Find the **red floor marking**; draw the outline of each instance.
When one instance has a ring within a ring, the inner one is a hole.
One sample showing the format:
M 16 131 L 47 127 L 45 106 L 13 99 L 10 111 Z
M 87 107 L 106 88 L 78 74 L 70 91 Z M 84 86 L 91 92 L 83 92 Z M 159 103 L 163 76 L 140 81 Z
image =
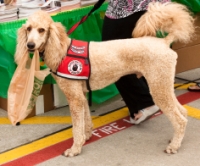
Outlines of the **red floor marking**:
M 182 105 L 186 104 L 195 100 L 199 99 L 200 97 L 200 93 L 194 92 L 188 92 L 184 94 L 177 97 L 177 98 Z
M 28 155 L 7 163 L 6 163 L 1 166 L 29 166 L 33 165 L 38 164 L 47 160 L 53 158 L 62 154 L 66 149 L 70 148 L 73 142 L 73 140 L 72 138 L 54 145 L 50 146 L 49 147 Z M 132 124 L 128 123 L 125 121 L 123 120 L 127 120 L 130 118 L 128 117 L 116 121 L 100 127 L 96 129 L 93 131 L 93 135 L 91 138 L 85 145 L 93 142 L 110 135 L 125 129 L 132 126 Z M 177 98 L 182 105 L 191 102 L 200 98 L 200 93 L 199 93 L 190 92 L 186 93 L 177 97 Z M 155 117 L 163 113 L 161 113 L 161 112 L 152 117 Z M 84 152 L 84 148 L 82 152 L 83 154 Z
M 1 166 L 30 166 L 38 164 L 42 162 L 60 155 L 67 149 L 70 148 L 73 142 L 73 139 L 71 138 L 67 140 L 51 146 L 36 152 L 25 156 L 10 162 L 4 164 Z M 91 143 L 100 139 L 118 132 L 132 126 L 133 125 L 123 120 L 125 119 L 128 120 L 129 118 L 130 117 L 125 117 L 127 118 L 124 118 L 108 124 L 95 129 L 94 129 L 93 133 L 94 133 L 90 140 L 86 142 L 86 144 L 84 145 Z M 84 148 L 82 152 L 83 154 L 84 152 Z

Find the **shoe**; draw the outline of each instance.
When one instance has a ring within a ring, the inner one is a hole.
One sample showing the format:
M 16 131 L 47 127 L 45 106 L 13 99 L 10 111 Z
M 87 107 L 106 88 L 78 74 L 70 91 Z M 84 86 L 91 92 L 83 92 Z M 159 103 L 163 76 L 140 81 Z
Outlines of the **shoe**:
M 129 121 L 131 124 L 135 124 L 136 123 L 136 119 L 135 121 L 131 116 Z
M 200 83 L 196 83 L 195 85 L 192 85 L 188 87 L 188 91 L 195 92 L 200 92 Z
M 156 113 L 160 110 L 158 106 L 154 105 L 154 106 L 144 109 L 140 110 L 142 112 L 142 116 L 137 120 L 132 119 L 135 121 L 134 124 L 139 124 L 144 121 L 148 119 L 150 117 Z

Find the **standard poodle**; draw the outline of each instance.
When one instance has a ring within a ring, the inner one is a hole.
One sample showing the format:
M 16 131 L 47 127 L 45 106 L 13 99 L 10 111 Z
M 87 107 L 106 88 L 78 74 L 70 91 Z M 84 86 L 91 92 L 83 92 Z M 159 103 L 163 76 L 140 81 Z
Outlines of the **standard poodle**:
M 194 18 L 185 6 L 175 3 L 162 4 L 157 2 L 149 4 L 148 10 L 139 20 L 133 34 L 134 38 L 130 39 L 116 40 L 101 42 L 89 42 L 89 46 L 71 45 L 72 39 L 67 36 L 65 28 L 59 23 L 53 21 L 49 14 L 43 11 L 39 11 L 30 16 L 27 21 L 18 31 L 18 42 L 15 57 L 16 64 L 25 56 L 28 56 L 29 52 L 33 52 L 38 51 L 43 54 L 44 61 L 52 72 L 52 74 L 60 88 L 64 93 L 68 101 L 73 124 L 73 143 L 72 147 L 64 152 L 64 156 L 75 156 L 81 153 L 82 147 L 86 140 L 89 140 L 92 135 L 92 131 L 93 127 L 86 95 L 89 89 L 94 90 L 103 88 L 115 82 L 121 77 L 125 75 L 136 73 L 139 78 L 142 74 L 146 79 L 150 88 L 150 92 L 156 105 L 162 110 L 172 124 L 174 129 L 174 135 L 165 151 L 168 153 L 177 153 L 183 139 L 187 122 L 187 111 L 178 101 L 174 93 L 174 87 L 175 69 L 177 61 L 177 53 L 170 48 L 170 44 L 175 41 L 189 42 L 195 30 L 194 25 Z M 68 65 L 63 68 L 69 73 L 63 73 L 59 69 L 69 50 L 78 54 L 85 52 L 89 52 L 89 60 L 83 58 L 86 64 L 90 64 L 89 75 L 88 77 L 80 74 L 84 67 L 78 60 L 72 60 Z M 167 36 L 163 38 L 156 38 L 156 31 L 167 32 Z M 80 75 L 80 81 L 73 78 L 78 78 Z M 69 75 L 69 79 L 64 77 Z M 86 51 L 82 50 L 86 47 Z M 88 81 L 84 79 L 90 78 Z

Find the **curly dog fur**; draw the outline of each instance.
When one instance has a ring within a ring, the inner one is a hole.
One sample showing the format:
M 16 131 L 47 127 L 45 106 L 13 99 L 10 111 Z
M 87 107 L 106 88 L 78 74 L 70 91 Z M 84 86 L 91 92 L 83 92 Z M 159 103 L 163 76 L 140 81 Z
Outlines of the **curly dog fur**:
M 161 3 L 153 3 L 149 5 L 148 11 L 141 17 L 132 35 L 138 38 L 101 42 L 91 42 L 89 48 L 91 68 L 90 85 L 92 90 L 100 89 L 115 82 L 121 77 L 128 74 L 137 73 L 141 74 L 146 78 L 154 101 L 168 118 L 172 124 L 174 129 L 174 135 L 166 149 L 166 153 L 176 153 L 181 144 L 184 135 L 187 122 L 187 110 L 178 102 L 174 93 L 174 82 L 177 54 L 168 46 L 174 41 L 188 42 L 194 32 L 193 18 L 185 6 L 175 3 L 159 4 Z M 66 34 L 65 28 L 59 23 L 54 22 L 48 14 L 42 11 L 39 11 L 30 16 L 27 21 L 18 31 L 18 41 L 15 59 L 17 64 L 30 51 L 44 51 L 44 60 L 46 64 L 51 70 L 55 72 L 60 62 L 66 55 L 67 50 L 71 40 Z M 64 156 L 75 156 L 81 153 L 82 147 L 86 140 L 90 139 L 92 135 L 92 128 L 93 126 L 87 101 L 86 94 L 88 92 L 85 81 L 65 79 L 52 74 L 60 88 L 64 93 L 68 101 L 73 124 L 73 137 L 74 141 L 72 147 L 64 152 Z M 163 38 L 154 37 L 156 30 L 169 33 L 167 37 Z

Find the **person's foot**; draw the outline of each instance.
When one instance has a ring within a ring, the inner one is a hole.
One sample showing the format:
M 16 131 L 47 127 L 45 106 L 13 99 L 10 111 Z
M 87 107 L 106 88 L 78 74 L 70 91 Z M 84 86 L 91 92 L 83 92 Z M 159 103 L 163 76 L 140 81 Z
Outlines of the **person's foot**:
M 149 117 L 153 115 L 159 111 L 159 107 L 155 105 L 152 106 L 144 109 L 143 109 L 138 112 L 138 114 L 134 114 L 135 118 L 134 119 L 130 117 L 130 122 L 133 124 L 139 124 L 144 121 L 148 119 Z
M 136 122 L 136 120 L 135 120 L 131 117 L 130 116 L 130 120 L 129 120 L 131 124 L 135 124 Z
M 200 92 L 200 83 L 197 83 L 197 84 L 189 86 L 188 89 L 189 91 L 196 92 Z

